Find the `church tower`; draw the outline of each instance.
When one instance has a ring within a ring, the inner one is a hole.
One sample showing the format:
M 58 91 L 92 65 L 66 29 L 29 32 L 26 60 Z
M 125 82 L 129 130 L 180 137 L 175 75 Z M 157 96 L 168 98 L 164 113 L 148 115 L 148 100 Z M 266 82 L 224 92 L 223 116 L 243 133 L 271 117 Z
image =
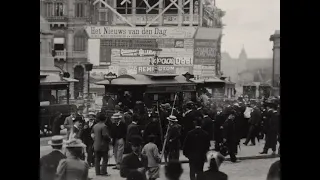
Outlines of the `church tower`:
M 245 70 L 246 70 L 246 66 L 247 58 L 248 60 L 247 54 L 245 50 L 244 45 L 243 45 L 240 53 L 238 59 L 238 71 L 239 73 Z

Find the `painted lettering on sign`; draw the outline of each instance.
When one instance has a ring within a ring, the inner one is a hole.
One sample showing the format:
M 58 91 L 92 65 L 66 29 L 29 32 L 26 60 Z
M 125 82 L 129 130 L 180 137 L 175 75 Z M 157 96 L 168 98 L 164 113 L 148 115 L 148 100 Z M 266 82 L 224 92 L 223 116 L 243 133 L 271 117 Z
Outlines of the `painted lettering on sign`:
M 214 58 L 216 54 L 216 49 L 211 47 L 196 47 L 194 53 L 195 53 L 195 57 L 204 58 Z
M 126 27 L 106 26 L 89 26 L 85 28 L 87 33 L 90 38 L 153 38 L 177 38 L 181 39 L 188 38 L 193 38 L 194 34 L 195 34 L 196 28 L 194 27 Z
M 110 47 L 115 48 L 132 49 L 134 49 L 157 48 L 157 44 L 156 39 L 101 39 L 100 42 L 101 45 Z
M 140 74 L 148 73 L 152 73 L 156 72 L 154 70 L 154 66 L 137 66 L 137 73 Z M 167 73 L 174 74 L 175 72 L 175 67 L 171 66 L 158 66 L 157 69 L 158 72 L 161 73 Z
M 152 50 L 132 49 L 120 49 L 120 56 L 130 57 L 131 55 L 131 57 L 142 56 L 155 56 L 156 52 Z
M 192 58 L 184 57 L 158 57 L 155 59 L 150 59 L 150 65 L 192 65 Z

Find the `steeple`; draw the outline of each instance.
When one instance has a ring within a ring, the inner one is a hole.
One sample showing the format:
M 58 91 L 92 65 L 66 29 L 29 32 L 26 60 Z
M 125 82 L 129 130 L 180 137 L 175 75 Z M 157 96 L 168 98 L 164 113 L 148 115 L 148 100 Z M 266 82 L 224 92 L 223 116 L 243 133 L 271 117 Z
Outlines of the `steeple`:
M 239 55 L 239 59 L 242 60 L 246 60 L 247 59 L 247 55 L 245 49 L 243 44 L 242 49 Z

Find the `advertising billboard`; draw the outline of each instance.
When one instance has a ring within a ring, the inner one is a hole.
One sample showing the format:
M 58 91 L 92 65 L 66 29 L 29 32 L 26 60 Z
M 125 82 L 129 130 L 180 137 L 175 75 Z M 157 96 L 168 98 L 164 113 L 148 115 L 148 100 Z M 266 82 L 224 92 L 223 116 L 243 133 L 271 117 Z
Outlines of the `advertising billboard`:
M 214 65 L 216 61 L 217 42 L 213 40 L 195 40 L 194 43 L 194 64 L 203 65 Z

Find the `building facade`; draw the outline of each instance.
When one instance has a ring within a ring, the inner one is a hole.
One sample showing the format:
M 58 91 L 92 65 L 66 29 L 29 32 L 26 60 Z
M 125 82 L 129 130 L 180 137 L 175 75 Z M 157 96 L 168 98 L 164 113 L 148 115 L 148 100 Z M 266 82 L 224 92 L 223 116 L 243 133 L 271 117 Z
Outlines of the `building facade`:
M 87 78 L 84 65 L 87 61 L 87 37 L 83 27 L 90 24 L 94 17 L 91 14 L 91 6 L 90 1 L 86 0 L 40 0 L 40 15 L 48 21 L 50 29 L 53 33 L 52 51 L 54 56 L 54 65 L 62 71 L 70 73 L 70 77 L 78 80 L 80 82 L 72 83 L 70 89 L 71 99 L 78 98 L 86 94 L 87 92 Z
M 267 83 L 271 84 L 272 74 L 272 58 L 253 58 L 248 56 L 246 52 L 244 47 L 243 47 L 238 57 L 239 58 L 233 58 L 226 52 L 222 53 L 221 68 L 224 75 L 225 76 L 230 77 L 230 78 L 232 82 L 236 82 L 237 86 L 238 87 L 253 82 L 258 84 L 261 83 Z
M 221 19 L 225 13 L 208 0 L 179 0 L 175 1 L 165 0 L 53 0 L 40 0 L 40 14 L 49 22 L 50 28 L 54 35 L 54 39 L 52 43 L 52 49 L 54 53 L 55 66 L 65 72 L 69 73 L 70 77 L 80 81 L 70 87 L 71 99 L 78 99 L 85 96 L 89 90 L 87 89 L 88 77 L 84 65 L 87 61 L 94 64 L 94 68 L 91 74 L 91 82 L 93 82 L 109 72 L 113 72 L 119 75 L 125 73 L 132 74 L 147 73 L 153 71 L 153 65 L 150 61 L 151 56 L 154 60 L 155 49 L 161 49 L 157 54 L 160 63 L 157 68 L 161 72 L 176 73 L 180 74 L 186 72 L 195 73 L 197 78 L 206 78 L 206 76 L 215 76 L 220 74 L 220 53 L 221 31 L 223 25 Z M 108 28 L 112 31 L 110 36 L 93 37 L 91 32 L 84 27 Z M 156 33 L 159 35 L 150 37 L 136 35 L 136 37 L 116 34 L 123 30 L 127 33 L 132 32 L 141 32 L 145 28 L 149 28 L 149 32 Z M 162 32 L 155 31 L 157 27 L 162 27 Z M 92 89 L 101 87 L 91 84 Z M 184 32 L 184 36 L 179 34 Z M 134 52 L 139 49 L 139 53 Z M 197 29 L 201 26 L 201 30 Z
M 217 7 L 210 1 L 200 0 L 179 0 L 175 1 L 165 0 L 98 0 L 93 6 L 93 13 L 97 20 L 91 22 L 91 26 L 86 27 L 86 31 L 88 36 L 88 60 L 95 66 L 91 73 L 91 77 L 96 80 L 102 80 L 105 74 L 112 72 L 118 75 L 129 74 L 129 75 L 154 73 L 156 71 L 160 73 L 169 73 L 181 75 L 187 72 L 194 74 L 197 79 L 209 78 L 220 75 L 220 48 L 223 25 L 221 19 L 225 13 Z M 92 88 L 100 88 L 92 84 Z

